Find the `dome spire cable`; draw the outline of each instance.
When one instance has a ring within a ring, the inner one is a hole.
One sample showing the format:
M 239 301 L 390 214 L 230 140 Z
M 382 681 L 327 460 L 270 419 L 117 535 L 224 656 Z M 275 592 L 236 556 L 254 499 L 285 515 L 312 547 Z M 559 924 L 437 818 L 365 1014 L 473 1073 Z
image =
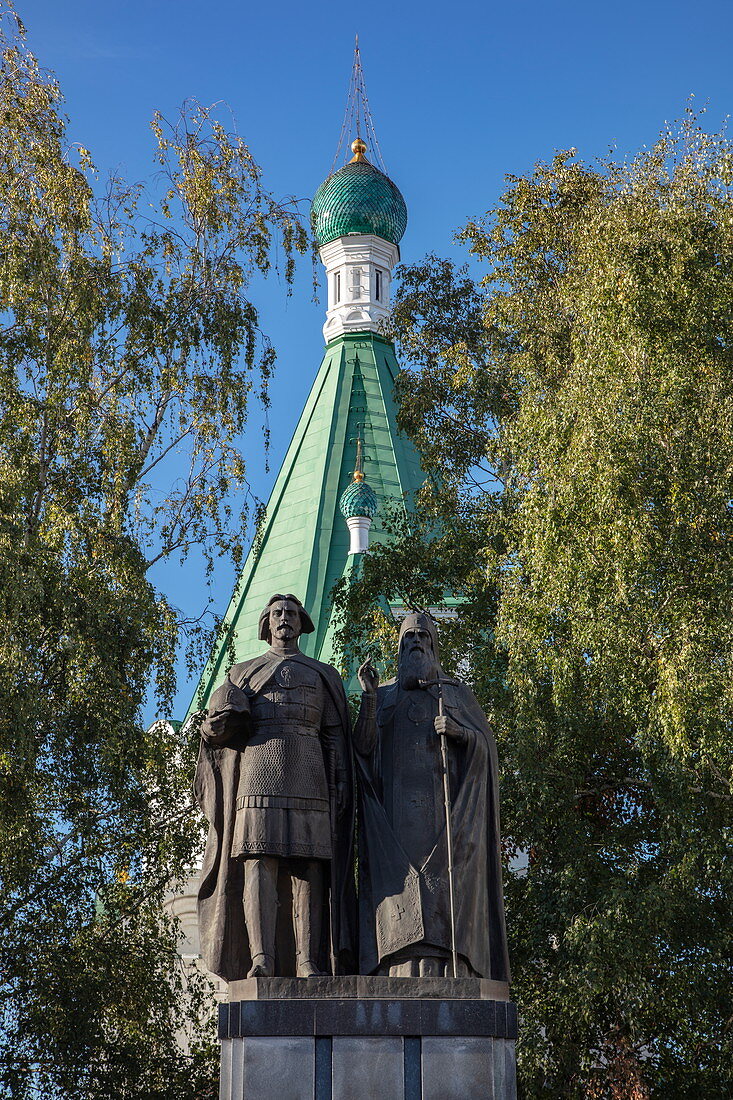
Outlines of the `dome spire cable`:
M 355 132 L 356 141 L 365 141 L 369 151 L 369 159 L 380 167 L 386 175 L 386 169 L 377 138 L 368 101 L 365 79 L 361 61 L 358 34 L 356 34 L 354 56 L 343 122 L 330 174 L 336 170 L 339 159 L 351 141 L 351 135 Z

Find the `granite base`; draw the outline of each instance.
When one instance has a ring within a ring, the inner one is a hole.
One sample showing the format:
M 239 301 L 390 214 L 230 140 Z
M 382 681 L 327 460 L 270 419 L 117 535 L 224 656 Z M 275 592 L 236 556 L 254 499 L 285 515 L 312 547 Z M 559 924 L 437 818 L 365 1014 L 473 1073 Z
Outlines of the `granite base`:
M 515 1042 L 517 1034 L 516 1008 L 508 999 L 508 987 L 478 979 L 400 979 L 368 977 L 338 977 L 309 979 L 252 979 L 230 985 L 230 1002 L 220 1005 L 219 1034 L 222 1046 L 220 1100 L 391 1100 L 516 1100 Z

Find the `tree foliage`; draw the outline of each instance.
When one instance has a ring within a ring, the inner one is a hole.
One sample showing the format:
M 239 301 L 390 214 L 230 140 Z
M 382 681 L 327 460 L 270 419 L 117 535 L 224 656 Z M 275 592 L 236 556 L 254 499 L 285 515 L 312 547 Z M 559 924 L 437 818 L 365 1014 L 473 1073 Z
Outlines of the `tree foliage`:
M 463 595 L 460 617 L 442 630 L 450 662 L 467 670 L 496 727 L 502 764 L 502 810 L 507 859 L 506 889 L 514 987 L 521 1015 L 520 1077 L 526 1097 L 719 1097 L 733 1092 L 733 851 L 733 147 L 724 135 L 708 135 L 692 113 L 632 159 L 587 165 L 572 150 L 510 182 L 500 205 L 460 233 L 482 275 L 479 281 L 434 256 L 403 272 L 394 325 L 405 370 L 401 382 L 402 421 L 438 478 L 400 542 L 374 551 L 345 601 L 353 644 L 365 627 L 374 646 L 391 633 L 384 621 L 374 630 L 374 606 L 385 597 L 439 607 L 444 588 Z
M 98 180 L 87 150 L 70 145 L 59 85 L 35 61 L 13 8 L 4 1 L 0 10 L 0 573 L 3 630 L 0 634 L 0 874 L 2 883 L 0 1091 L 12 1096 L 205 1096 L 211 1074 L 209 1054 L 181 1054 L 175 1034 L 205 1011 L 194 978 L 183 1011 L 178 994 L 186 982 L 175 949 L 175 930 L 162 917 L 161 900 L 170 881 L 186 869 L 198 838 L 188 809 L 192 749 L 164 722 L 145 735 L 139 722 L 152 671 L 162 707 L 170 698 L 180 616 L 149 580 L 153 563 L 198 547 L 209 567 L 221 553 L 240 559 L 247 518 L 227 502 L 247 499 L 246 476 L 237 445 L 253 395 L 264 400 L 275 357 L 248 293 L 254 275 L 267 274 L 279 252 L 288 283 L 307 239 L 296 210 L 269 195 L 248 146 L 201 105 L 188 104 L 173 127 L 155 115 L 156 181 L 152 187 Z

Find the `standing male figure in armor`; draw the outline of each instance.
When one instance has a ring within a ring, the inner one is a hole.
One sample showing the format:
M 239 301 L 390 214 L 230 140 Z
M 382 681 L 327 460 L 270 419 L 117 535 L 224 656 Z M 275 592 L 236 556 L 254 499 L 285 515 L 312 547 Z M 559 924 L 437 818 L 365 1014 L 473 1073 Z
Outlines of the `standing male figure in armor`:
M 271 647 L 257 658 L 233 666 L 225 682 L 214 692 L 201 730 L 202 744 L 197 771 L 196 796 L 210 824 L 199 893 L 199 923 L 203 954 L 208 968 L 230 981 L 243 977 L 282 975 L 312 976 L 350 962 L 354 904 L 351 850 L 353 821 L 352 772 L 348 713 L 343 685 L 337 669 L 301 654 L 297 639 L 315 627 L 299 600 L 292 595 L 273 595 L 259 619 L 259 637 Z

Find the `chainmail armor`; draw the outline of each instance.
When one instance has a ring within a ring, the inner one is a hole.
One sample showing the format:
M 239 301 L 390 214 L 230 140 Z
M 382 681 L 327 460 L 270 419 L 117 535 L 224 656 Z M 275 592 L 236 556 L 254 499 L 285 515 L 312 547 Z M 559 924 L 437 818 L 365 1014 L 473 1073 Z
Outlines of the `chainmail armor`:
M 332 699 L 317 671 L 298 662 L 285 661 L 274 663 L 269 681 L 250 697 L 252 731 L 242 752 L 235 824 L 231 853 L 236 859 L 261 855 L 321 859 L 331 859 L 330 799 L 325 750 L 333 730 L 339 728 L 340 720 Z

